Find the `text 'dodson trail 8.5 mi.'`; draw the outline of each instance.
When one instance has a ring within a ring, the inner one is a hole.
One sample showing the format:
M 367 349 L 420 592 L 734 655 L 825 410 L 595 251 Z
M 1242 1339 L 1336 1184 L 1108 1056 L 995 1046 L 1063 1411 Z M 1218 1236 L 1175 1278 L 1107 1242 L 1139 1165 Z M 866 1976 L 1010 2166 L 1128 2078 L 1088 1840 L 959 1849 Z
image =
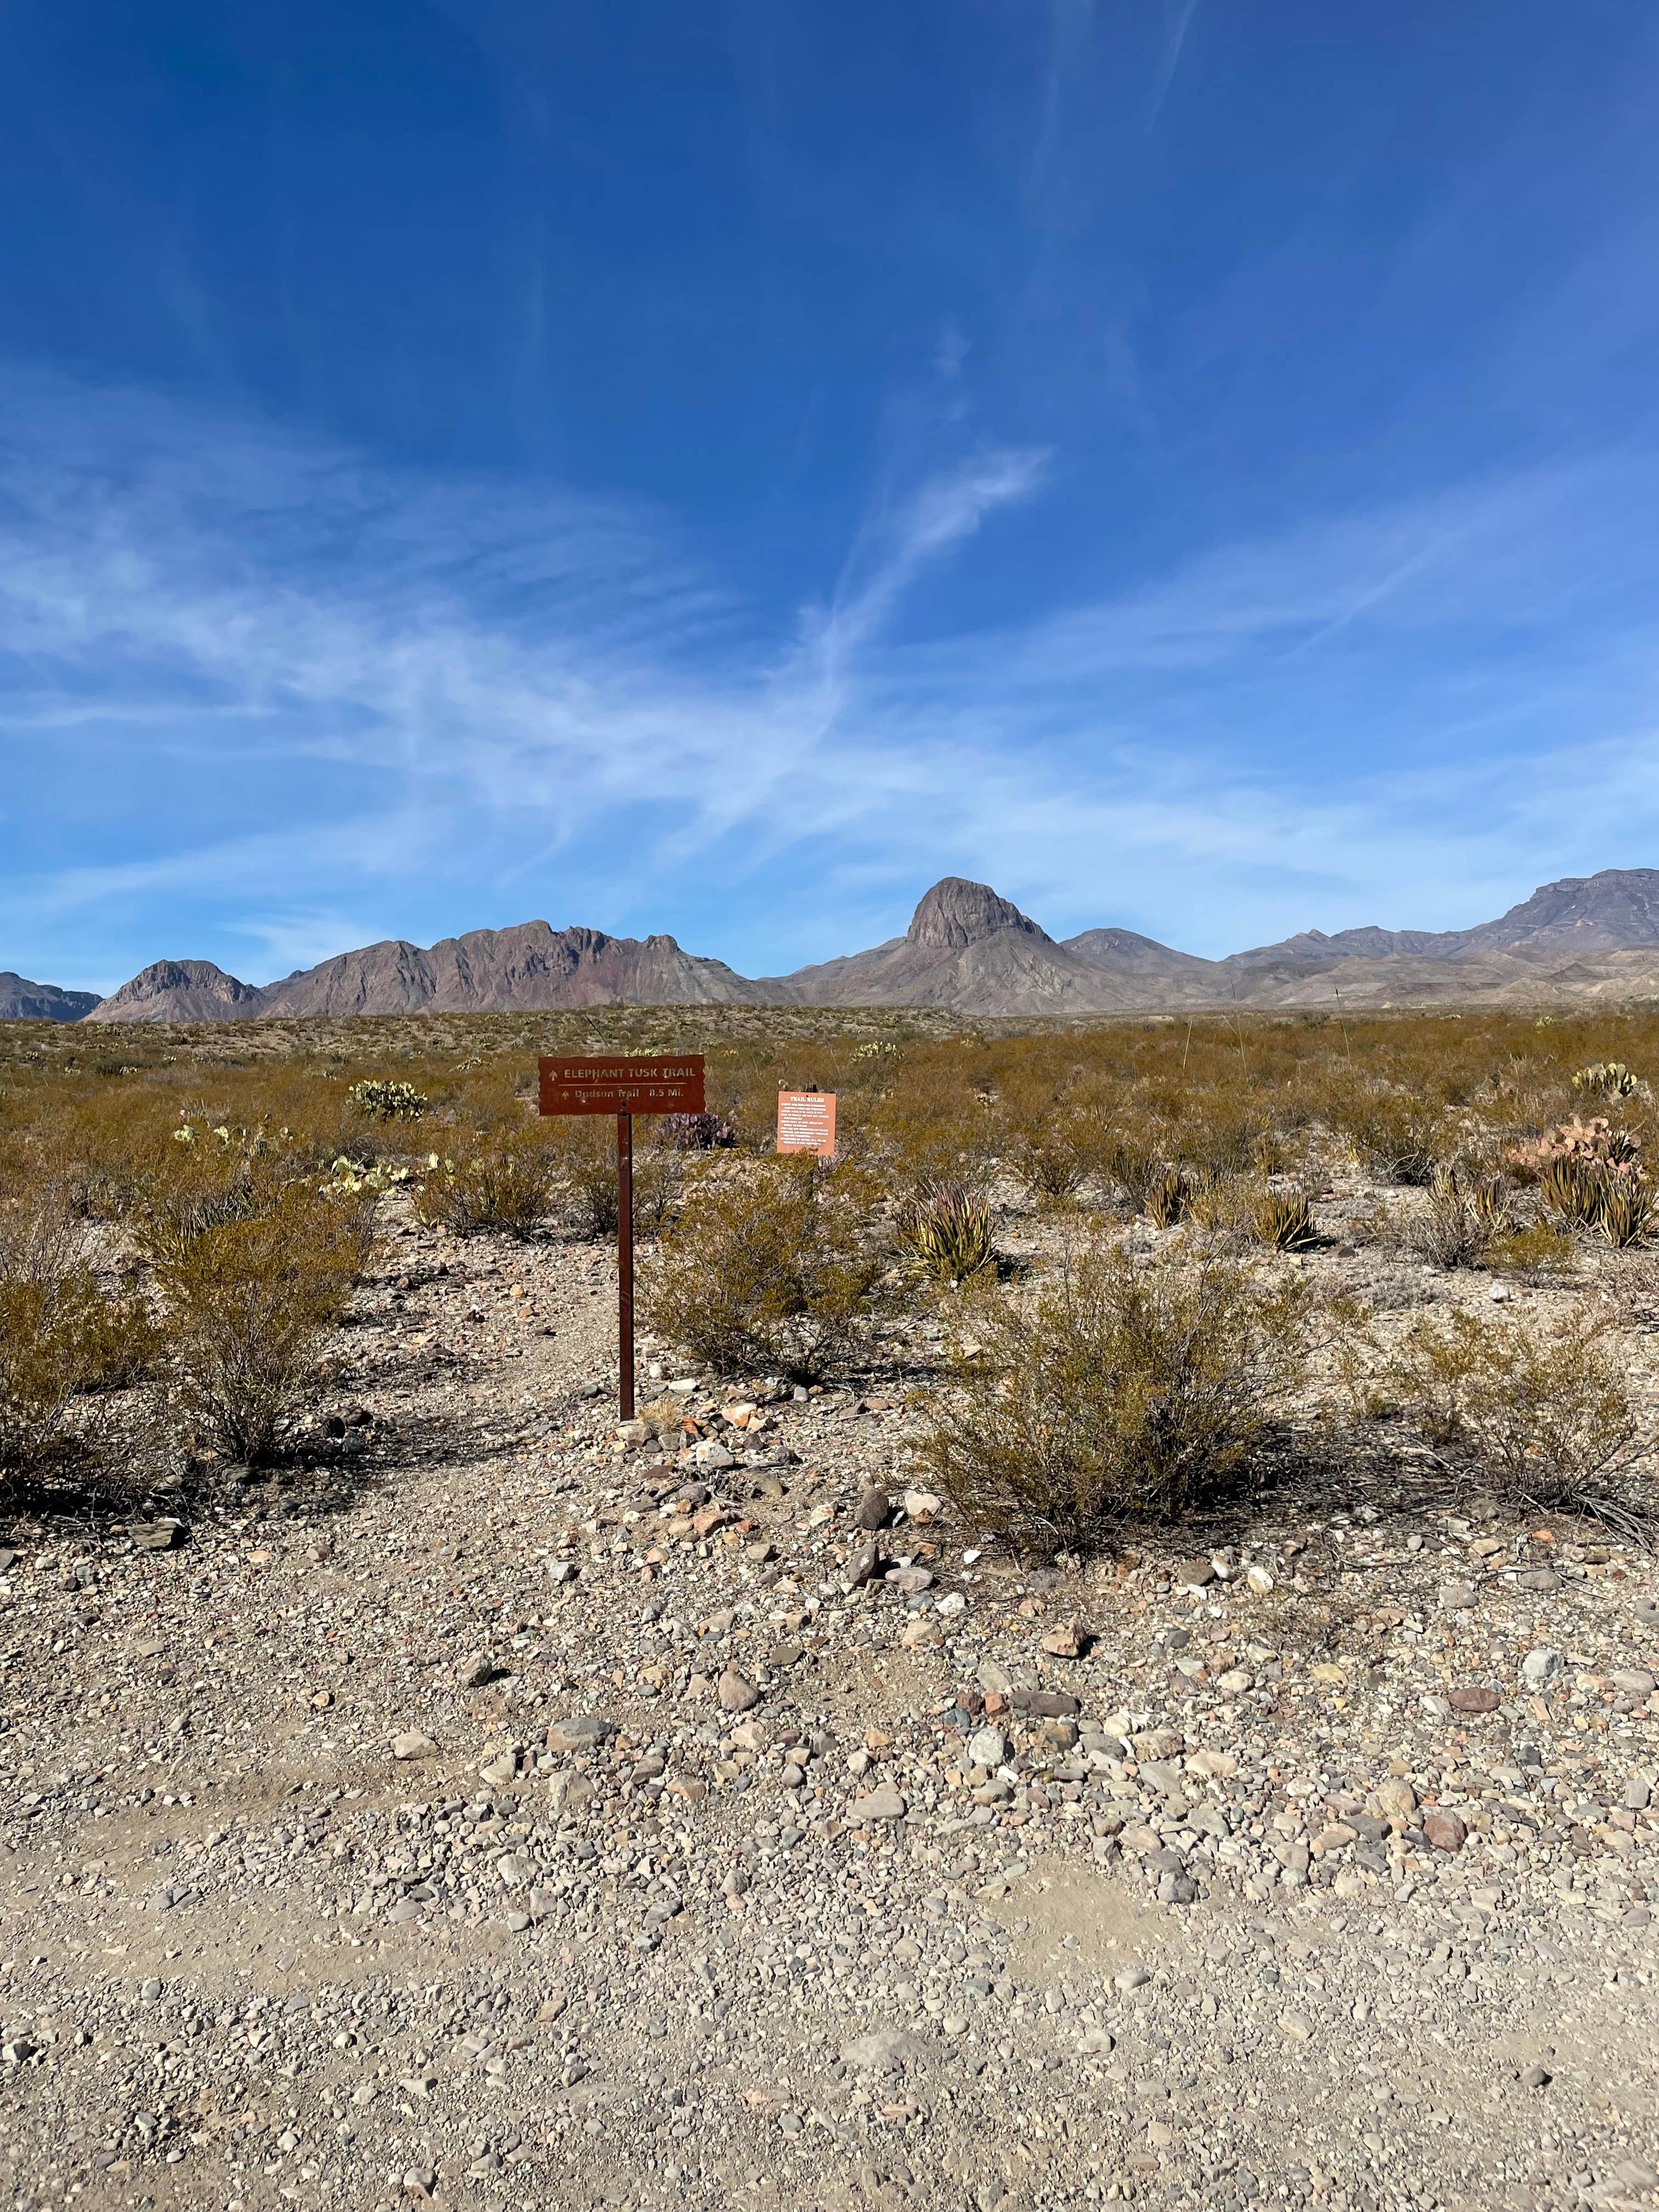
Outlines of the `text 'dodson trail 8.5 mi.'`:
M 539 1059 L 539 1111 L 550 1115 L 616 1115 L 617 1128 L 619 1341 L 619 1412 L 624 1420 L 635 1413 L 632 1183 L 632 1116 L 636 1114 L 701 1114 L 705 1110 L 704 1061 L 701 1054 L 658 1057 L 556 1057 Z

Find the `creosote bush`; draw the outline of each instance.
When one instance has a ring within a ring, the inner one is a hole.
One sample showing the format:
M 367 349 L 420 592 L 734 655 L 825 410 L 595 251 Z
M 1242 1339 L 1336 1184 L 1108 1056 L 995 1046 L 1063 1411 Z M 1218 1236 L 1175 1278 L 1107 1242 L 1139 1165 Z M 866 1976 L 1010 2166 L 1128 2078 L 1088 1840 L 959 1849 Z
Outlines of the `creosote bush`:
M 1613 1474 L 1629 1453 L 1636 1434 L 1629 1394 L 1620 1364 L 1593 1321 L 1584 1317 L 1565 1323 L 1552 1334 L 1535 1334 L 1523 1322 L 1458 1311 L 1420 1316 L 1360 1390 L 1362 1409 L 1374 1415 L 1395 1412 L 1435 1448 L 1487 1488 L 1531 1506 L 1570 1507 L 1590 1502 L 1598 1482 Z
M 16 1199 L 0 1206 L 0 1471 L 16 1474 L 69 1455 L 89 1441 L 69 1429 L 66 1418 L 76 1395 L 137 1380 L 154 1353 L 154 1331 L 140 1299 L 105 1291 L 88 1260 L 85 1232 L 48 1199 L 43 1203 Z
M 544 1225 L 559 1185 L 559 1163 L 551 1146 L 533 1128 L 523 1131 L 506 1130 L 479 1139 L 475 1147 L 434 1159 L 413 1201 L 418 1217 L 463 1236 L 495 1229 L 521 1238 L 532 1237 Z
M 156 1281 L 165 1304 L 172 1406 L 190 1430 L 234 1460 L 255 1462 L 274 1455 L 283 1427 L 309 1386 L 325 1330 L 337 1320 L 366 1262 L 374 1235 L 372 1210 L 350 1198 L 325 1196 L 303 1183 L 288 1185 L 259 1212 L 207 1225 L 181 1249 L 167 1244 L 155 1252 Z
M 706 1175 L 690 1191 L 646 1277 L 645 1313 L 650 1326 L 661 1338 L 721 1372 L 762 1371 L 804 1378 L 830 1371 L 853 1358 L 868 1327 L 884 1310 L 885 1262 L 872 1232 L 871 1188 L 849 1169 L 825 1170 L 804 1155 L 746 1163 L 737 1171 Z
M 971 1528 L 994 1530 L 1031 1549 L 1101 1546 L 1130 1522 L 1170 1522 L 1212 1503 L 1244 1477 L 1306 1370 L 1313 1295 L 1302 1279 L 1281 1285 L 1230 1261 L 1169 1255 L 1139 1267 L 1118 1246 L 1089 1251 L 1030 1296 L 985 1295 L 972 1315 L 973 1346 L 957 1355 L 949 1391 L 935 1407 L 918 1457 Z

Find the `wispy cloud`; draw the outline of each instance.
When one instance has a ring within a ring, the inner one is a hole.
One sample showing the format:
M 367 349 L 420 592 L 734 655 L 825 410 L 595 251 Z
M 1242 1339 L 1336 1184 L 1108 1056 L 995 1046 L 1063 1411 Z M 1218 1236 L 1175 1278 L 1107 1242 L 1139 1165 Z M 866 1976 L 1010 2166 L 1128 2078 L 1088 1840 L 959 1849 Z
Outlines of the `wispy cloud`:
M 1164 33 L 1149 108 L 1148 128 L 1155 122 L 1175 78 L 1198 0 L 1163 0 Z
M 21 793 L 0 829 L 6 963 L 68 972 L 56 949 L 118 945 L 126 962 L 209 947 L 284 969 L 356 941 L 523 918 L 669 927 L 753 971 L 845 950 L 848 918 L 787 891 L 845 885 L 850 912 L 890 916 L 946 868 L 989 877 L 1058 930 L 1119 920 L 1210 951 L 1311 922 L 1471 921 L 1565 869 L 1635 858 L 1659 823 L 1650 697 L 1651 624 L 1612 521 L 1643 510 L 1632 457 L 1509 477 L 1208 552 L 1150 584 L 998 629 L 921 638 L 906 619 L 915 586 L 1048 483 L 1053 460 L 1036 448 L 988 448 L 878 503 L 825 605 L 781 631 L 705 570 L 668 519 L 639 506 L 375 471 L 340 449 L 126 396 L 21 389 L 0 460 L 0 610 L 9 646 L 0 708 Z M 113 829 L 96 801 L 112 777 L 135 793 Z M 74 964 L 104 982 L 123 972 L 88 950 Z

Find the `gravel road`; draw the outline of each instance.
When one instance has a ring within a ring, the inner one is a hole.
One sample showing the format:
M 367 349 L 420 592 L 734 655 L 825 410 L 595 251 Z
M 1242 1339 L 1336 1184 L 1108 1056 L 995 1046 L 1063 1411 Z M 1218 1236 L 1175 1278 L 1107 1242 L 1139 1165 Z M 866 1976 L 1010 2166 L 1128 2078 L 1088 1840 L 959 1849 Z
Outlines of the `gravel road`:
M 618 1439 L 609 1389 L 614 1261 L 599 1248 L 459 1243 L 402 1223 L 341 1339 L 309 1474 L 227 1485 L 217 1505 L 161 1498 L 125 1528 L 21 1530 L 0 1580 L 7 1692 L 0 1743 L 0 2195 L 9 2205 L 313 2206 L 1069 2207 L 1106 2203 L 1540 2208 L 1652 2204 L 1659 2055 L 1652 2006 L 1659 1610 L 1650 1560 L 1567 1524 L 1534 1529 L 1401 1498 L 1313 1515 L 1276 1505 L 1211 1553 L 1157 1550 L 1083 1569 L 1025 1571 L 913 1486 L 902 1390 L 718 1389 L 667 1364 L 647 1388 L 676 1401 L 667 1434 Z

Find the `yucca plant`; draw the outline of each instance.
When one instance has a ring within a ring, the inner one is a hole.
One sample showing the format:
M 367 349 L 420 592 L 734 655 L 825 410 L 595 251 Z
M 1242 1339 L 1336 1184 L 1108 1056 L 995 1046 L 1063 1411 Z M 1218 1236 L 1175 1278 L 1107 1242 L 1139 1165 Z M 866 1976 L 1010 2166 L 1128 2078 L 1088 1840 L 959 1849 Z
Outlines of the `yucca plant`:
M 1310 1200 L 1304 1190 L 1267 1191 L 1259 1199 L 1254 1210 L 1252 1226 L 1258 1241 L 1286 1252 L 1300 1252 L 1316 1246 L 1319 1240 Z
M 939 1281 L 958 1285 L 995 1263 L 992 1207 L 985 1198 L 962 1183 L 944 1182 L 924 1186 L 902 1208 L 896 1226 L 896 1239 L 904 1253 L 923 1274 Z

